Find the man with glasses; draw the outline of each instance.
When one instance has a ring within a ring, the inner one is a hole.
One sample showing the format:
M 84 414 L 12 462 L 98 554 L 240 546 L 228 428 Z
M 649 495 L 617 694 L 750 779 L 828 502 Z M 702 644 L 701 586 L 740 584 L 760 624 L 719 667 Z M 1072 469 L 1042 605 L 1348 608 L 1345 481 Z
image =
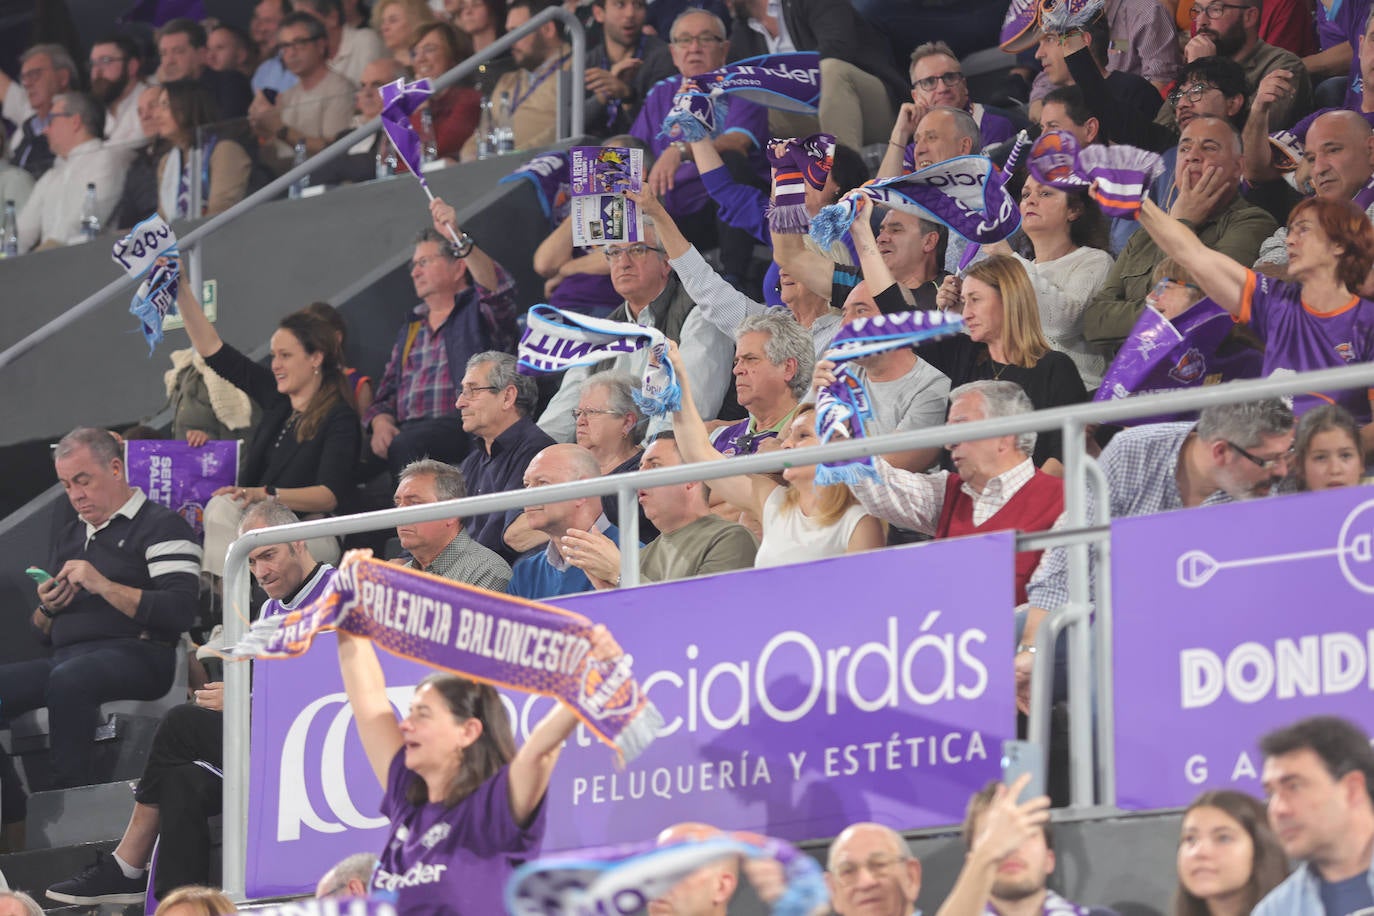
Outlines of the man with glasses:
M 836 838 L 829 851 L 826 879 L 833 909 L 838 916 L 857 916 L 862 913 L 874 916 L 912 916 L 921 887 L 922 869 L 920 861 L 912 855 L 904 839 L 889 827 L 874 823 L 857 823 L 845 828 Z
M 981 916 L 988 912 L 1007 914 L 1076 913 L 1085 916 L 1115 916 L 1114 910 L 1081 906 L 1066 900 L 1047 887 L 1056 863 L 1049 814 L 1050 799 L 1044 795 L 1023 800 L 1020 796 L 1030 777 L 1023 776 L 1009 787 L 993 781 L 970 799 L 961 835 L 967 851 L 965 861 L 954 886 L 940 911 L 943 916 Z
M 75 64 L 65 48 L 56 44 L 40 44 L 29 48 L 20 58 L 20 80 L 16 83 L 0 72 L 0 93 L 3 97 L 3 116 L 19 127 L 10 140 L 10 160 L 37 180 L 53 165 L 54 155 L 44 134 L 55 96 L 79 86 L 79 79 Z
M 1310 77 L 1300 58 L 1288 50 L 1270 45 L 1259 38 L 1261 0 L 1206 0 L 1200 0 L 1191 7 L 1194 34 L 1183 49 L 1186 62 L 1216 55 L 1229 58 L 1243 66 L 1250 95 L 1257 93 L 1266 76 L 1282 71 L 1274 91 L 1275 98 L 1268 110 L 1270 126 L 1274 129 L 1286 128 L 1311 110 L 1313 97 Z M 1172 125 L 1175 121 L 1174 106 L 1166 102 L 1156 117 L 1157 124 Z
M 254 7 L 249 27 L 251 39 L 255 42 L 259 62 L 252 75 L 251 84 L 254 93 L 268 89 L 281 93 L 295 85 L 297 78 L 285 68 L 278 49 L 278 32 L 286 15 L 290 12 L 290 3 L 286 0 L 261 0 Z
M 1160 423 L 1133 427 L 1114 436 L 1097 461 L 1106 478 L 1110 518 L 1117 519 L 1268 496 L 1290 471 L 1294 433 L 1294 414 L 1282 399 L 1272 398 L 1252 402 L 1218 405 L 1204 409 L 1195 423 Z M 1018 706 L 1022 712 L 1028 711 L 1031 662 L 1036 629 L 1049 611 L 1069 602 L 1066 548 L 1047 550 L 1027 587 L 1028 603 L 1024 606 L 1025 624 L 1016 662 Z M 1055 698 L 1065 696 L 1067 662 L 1062 652 L 1056 658 Z M 1094 492 L 1088 489 L 1085 518 L 1095 518 Z M 1095 564 L 1090 564 L 1090 577 L 1096 578 Z
M 103 226 L 107 223 L 122 191 L 130 158 L 129 150 L 108 147 L 101 138 L 104 116 L 104 107 L 84 93 L 68 92 L 54 97 L 48 117 L 44 135 L 56 157 L 53 166 L 37 180 L 30 198 L 18 215 L 19 252 L 23 253 L 37 246 L 45 247 L 79 243 L 85 240 L 81 220 L 88 185 L 94 185 L 96 192 L 96 214 Z
M 89 59 L 91 86 L 91 94 L 107 107 L 105 138 L 109 143 L 133 143 L 143 139 L 143 132 L 138 118 L 137 103 L 138 95 L 150 84 L 142 78 L 143 65 L 136 44 L 126 35 L 113 35 L 96 42 L 91 49 Z
M 237 71 L 216 71 L 206 66 L 207 38 L 204 28 L 195 20 L 179 18 L 169 21 L 158 30 L 156 39 L 159 61 L 156 78 L 162 84 L 181 79 L 196 79 L 214 96 L 220 117 L 226 119 L 238 118 L 246 115 L 253 96 L 253 91 L 249 80 Z
M 920 45 L 912 52 L 909 70 L 911 101 L 903 103 L 899 108 L 884 156 L 880 174 L 899 174 L 904 160 L 912 160 L 911 142 L 917 126 L 929 111 L 942 107 L 958 109 L 970 114 L 980 129 L 981 141 L 978 150 L 984 150 L 1002 144 L 1014 136 L 1017 129 L 1007 116 L 970 100 L 966 81 L 959 62 L 948 45 L 941 40 Z
M 297 79 L 297 84 L 272 101 L 260 90 L 255 97 L 247 115 L 260 141 L 276 160 L 277 171 L 284 171 L 292 164 L 295 148 L 303 143 L 306 154 L 312 155 L 319 152 L 348 127 L 352 114 L 353 83 L 329 68 L 327 60 L 328 41 L 325 25 L 310 13 L 293 12 L 284 19 L 278 37 L 283 63 Z
M 362 417 L 370 432 L 370 449 L 377 460 L 387 462 L 394 479 L 409 462 L 428 456 L 456 465 L 469 451 L 469 439 L 458 426 L 456 400 L 463 373 L 472 355 L 491 349 L 513 349 L 516 337 L 514 279 L 455 224 L 453 209 L 436 199 L 437 228 L 426 229 L 417 236 L 409 272 L 420 301 L 399 331 L 372 404 Z M 463 245 L 457 249 L 439 228 L 452 227 Z
M 525 556 L 515 564 L 509 590 L 510 594 L 534 600 L 589 591 L 592 586 L 585 573 L 579 568 L 570 564 L 563 553 L 563 539 L 569 529 L 599 531 L 618 545 L 621 532 L 604 515 L 601 497 L 590 496 L 577 499 L 526 507 L 521 516 L 525 528 L 543 535 L 546 540 L 545 550 Z M 524 486 L 528 488 L 592 479 L 602 476 L 597 460 L 588 449 L 573 444 L 556 444 L 543 449 L 529 464 L 524 475 Z
M 363 70 L 368 63 L 384 56 L 386 52 L 384 44 L 376 32 L 368 28 L 358 29 L 345 24 L 339 0 L 296 0 L 295 7 L 296 11 L 312 15 L 324 25 L 327 39 L 326 58 L 330 69 L 346 79 L 355 86 L 361 82 Z
M 529 418 L 538 401 L 537 385 L 533 378 L 517 372 L 515 357 L 508 353 L 487 351 L 470 357 L 460 384 L 456 404 L 461 417 L 462 429 L 476 440 L 461 467 L 470 495 L 476 496 L 519 489 L 523 486 L 526 471 L 535 455 L 555 442 Z M 467 518 L 474 540 L 499 554 L 508 563 L 514 563 L 521 553 L 507 543 L 505 535 L 522 511 L 516 510 L 477 514 Z
M 675 275 L 652 222 L 645 221 L 645 242 L 612 244 L 603 249 L 610 266 L 612 285 L 624 301 L 607 316 L 609 320 L 635 323 L 660 330 L 669 340 L 679 343 L 702 417 L 714 420 L 724 401 L 729 385 L 734 342 L 707 319 Z M 539 426 L 558 441 L 573 442 L 575 429 L 571 411 L 577 406 L 583 381 L 596 371 L 617 370 L 642 379 L 648 360 L 647 348 L 590 366 L 574 367 L 565 372 L 562 384 L 539 419 Z M 667 428 L 663 418 L 658 419 L 657 428 Z

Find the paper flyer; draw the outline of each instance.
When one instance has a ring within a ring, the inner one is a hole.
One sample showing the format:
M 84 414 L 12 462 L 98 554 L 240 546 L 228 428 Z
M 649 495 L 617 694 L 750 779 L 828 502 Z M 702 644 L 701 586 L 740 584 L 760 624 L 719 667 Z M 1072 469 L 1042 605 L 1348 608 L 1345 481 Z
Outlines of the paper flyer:
M 573 245 L 581 248 L 602 246 L 613 243 L 636 242 L 643 240 L 643 230 L 638 206 L 623 195 L 627 189 L 641 190 L 644 175 L 642 150 L 611 147 L 573 147 L 570 151 L 571 208 Z

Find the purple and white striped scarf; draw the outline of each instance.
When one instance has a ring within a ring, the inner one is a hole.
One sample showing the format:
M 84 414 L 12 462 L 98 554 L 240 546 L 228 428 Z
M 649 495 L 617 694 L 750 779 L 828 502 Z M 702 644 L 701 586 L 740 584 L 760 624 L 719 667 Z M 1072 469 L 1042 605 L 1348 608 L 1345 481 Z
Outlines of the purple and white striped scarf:
M 618 322 L 561 310 L 546 304 L 535 304 L 527 313 L 526 326 L 518 346 L 517 371 L 526 375 L 561 372 L 575 366 L 589 365 L 648 347 L 652 356 L 643 374 L 640 391 L 634 393 L 636 402 L 649 416 L 658 416 L 681 409 L 681 390 L 671 363 L 667 358 L 667 340 L 660 330 L 628 322 Z
M 1080 148 L 1072 135 L 1063 131 L 1050 131 L 1040 136 L 1032 147 L 1028 162 L 1029 171 L 1039 182 L 1063 190 L 1079 190 L 1086 187 L 1107 216 L 1126 219 L 1137 219 L 1141 201 L 1152 183 L 1164 170 L 1163 159 L 1157 154 L 1125 145 L 1102 146 L 1096 144 Z
M 155 213 L 140 222 L 125 236 L 115 243 L 112 249 L 112 258 L 131 278 L 142 281 L 131 301 L 129 312 L 139 319 L 140 329 L 150 347 L 149 357 L 163 337 L 163 322 L 168 314 L 175 315 L 180 271 L 180 262 L 176 235 L 159 215 Z M 156 263 L 163 257 L 168 259 L 165 264 Z
M 515 916 L 559 916 L 563 914 L 644 913 L 650 901 L 665 896 L 677 884 L 702 867 L 730 858 L 773 859 L 782 864 L 787 888 L 772 907 L 773 916 L 806 916 L 827 901 L 828 894 L 819 864 L 784 840 L 743 832 L 723 833 L 697 838 L 688 838 L 662 846 L 649 842 L 575 851 L 538 859 L 517 869 L 507 883 L 505 895 L 506 912 Z
M 805 204 L 807 186 L 818 190 L 824 187 L 831 171 L 836 142 L 833 134 L 819 133 L 804 138 L 774 139 L 768 145 L 766 153 L 773 171 L 774 188 L 773 199 L 767 210 L 770 233 L 775 234 L 805 234 L 811 220 Z
M 922 341 L 964 332 L 965 326 L 961 316 L 935 311 L 910 311 L 863 318 L 841 328 L 822 358 L 837 364 L 836 380 L 818 391 L 816 413 L 816 431 L 822 443 L 849 438 L 865 438 L 864 421 L 872 419 L 873 411 L 870 396 L 862 380 L 844 364 L 863 357 L 910 346 Z M 871 457 L 862 457 L 817 465 L 815 481 L 818 486 L 855 483 L 876 477 Z
M 660 136 L 673 140 L 695 141 L 716 135 L 726 120 L 729 96 L 735 96 L 772 109 L 812 115 L 818 111 L 820 95 L 820 58 L 817 52 L 805 51 L 757 56 L 741 60 L 714 71 L 686 79 L 675 97 L 675 104 L 664 120 Z
M 953 232 L 973 242 L 988 243 L 1002 240 L 1014 233 L 1021 223 L 1019 209 L 1005 187 L 1005 176 L 987 156 L 952 157 L 906 175 L 871 181 L 850 191 L 835 204 L 825 207 L 812 219 L 810 234 L 826 250 L 849 229 L 861 208 L 862 199 L 944 224 Z

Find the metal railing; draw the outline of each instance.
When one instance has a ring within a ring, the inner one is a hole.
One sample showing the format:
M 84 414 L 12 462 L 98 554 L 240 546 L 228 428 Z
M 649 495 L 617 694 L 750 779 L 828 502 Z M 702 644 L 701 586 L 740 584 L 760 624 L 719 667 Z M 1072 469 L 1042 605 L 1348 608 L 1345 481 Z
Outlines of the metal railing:
M 558 106 L 560 113 L 566 109 L 570 115 L 567 133 L 563 116 L 558 117 L 558 139 L 563 140 L 580 132 L 584 123 L 585 91 L 586 36 L 582 26 L 574 14 L 559 6 L 546 10 L 431 82 L 436 91 L 450 87 L 475 71 L 479 65 L 504 53 L 516 42 L 549 22 L 561 21 L 566 27 L 572 50 L 570 99 Z M 276 198 L 314 170 L 347 154 L 348 149 L 381 130 L 381 118 L 376 117 L 330 145 L 300 165 L 293 168 L 223 212 L 209 219 L 178 239 L 179 248 L 187 258 L 192 282 L 197 289 L 200 281 L 199 259 L 200 243 L 253 209 Z M 137 282 L 126 275 L 119 277 L 52 320 L 0 352 L 0 371 L 45 341 L 56 336 L 86 315 L 115 297 L 132 290 Z M 199 178 L 200 170 L 198 162 L 192 169 L 195 198 L 200 198 Z
M 262 546 L 316 537 L 345 535 L 410 523 L 523 508 L 528 505 L 616 494 L 620 511 L 622 588 L 639 584 L 637 490 L 744 474 L 773 473 L 787 468 L 1025 432 L 1059 429 L 1064 433 L 1066 530 L 1018 536 L 1018 549 L 1067 548 L 1070 604 L 1050 611 L 1048 622 L 1037 634 L 1029 731 L 1047 754 L 1055 635 L 1069 629 L 1071 806 L 1115 805 L 1111 676 L 1111 612 L 1107 581 L 1109 501 L 1105 476 L 1085 451 L 1084 427 L 1269 397 L 1374 386 L 1374 363 L 1343 368 L 1043 410 L 1022 415 L 732 458 L 728 461 L 690 464 L 417 506 L 391 509 L 251 531 L 229 545 L 225 566 L 225 638 L 231 645 L 244 635 L 250 596 L 247 554 Z M 249 672 L 244 665 L 231 665 L 225 670 L 223 887 L 238 900 L 244 897 L 247 837 L 249 752 Z M 1096 552 L 1097 595 L 1090 594 L 1089 548 Z M 1086 519 L 1084 497 L 1090 485 L 1094 491 L 1095 516 Z M 1094 776 L 1102 796 L 1094 799 Z M 1100 743 L 1094 750 L 1094 723 Z

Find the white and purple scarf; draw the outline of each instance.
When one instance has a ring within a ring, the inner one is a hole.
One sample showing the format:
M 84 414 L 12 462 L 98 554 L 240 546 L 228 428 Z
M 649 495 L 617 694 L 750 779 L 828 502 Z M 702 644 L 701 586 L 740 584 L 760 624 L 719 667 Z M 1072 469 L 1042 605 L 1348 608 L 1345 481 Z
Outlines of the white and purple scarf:
M 840 239 L 853 223 L 864 199 L 920 217 L 937 221 L 970 242 L 987 243 L 999 241 L 1011 235 L 1020 225 L 1019 209 L 1005 187 L 1006 176 L 988 157 L 968 155 L 951 158 L 905 175 L 871 181 L 847 193 L 836 203 L 823 208 L 811 221 L 810 236 L 825 249 Z
M 844 439 L 860 439 L 866 436 L 864 422 L 873 418 L 871 399 L 863 381 L 844 364 L 859 358 L 913 345 L 923 341 L 962 332 L 966 329 L 961 316 L 935 311 L 910 311 L 863 318 L 841 328 L 822 358 L 837 364 L 836 381 L 818 390 L 816 412 L 816 432 L 823 443 Z M 856 483 L 877 478 L 870 456 L 817 465 L 815 481 L 818 486 Z
M 142 281 L 130 304 L 130 311 L 139 321 L 141 330 L 150 347 L 150 357 L 163 337 L 163 322 L 168 314 L 175 315 L 180 269 L 179 253 L 175 234 L 161 217 L 155 213 L 137 224 L 128 234 L 115 243 L 112 249 L 112 259 L 132 278 Z M 168 258 L 166 264 L 157 264 L 158 258 Z
M 686 79 L 674 98 L 674 105 L 665 118 L 660 135 L 669 139 L 691 142 L 716 136 L 726 120 L 730 95 L 773 109 L 811 115 L 818 111 L 820 96 L 820 58 L 817 52 L 805 51 L 757 56 L 741 60 L 714 71 Z
M 1063 190 L 1078 190 L 1087 188 L 1106 216 L 1125 219 L 1137 219 L 1142 199 L 1153 182 L 1164 170 L 1163 159 L 1157 154 L 1125 145 L 1104 146 L 1095 144 L 1081 149 L 1073 135 L 1063 131 L 1047 131 L 1032 146 L 1027 165 L 1030 173 L 1041 183 Z
M 661 331 L 629 322 L 618 322 L 561 310 L 546 304 L 538 304 L 531 307 L 526 316 L 526 327 L 518 346 L 517 369 L 521 374 L 530 375 L 561 372 L 575 366 L 590 365 L 649 347 L 652 358 L 644 371 L 640 391 L 635 393 L 636 403 L 650 416 L 658 416 L 681 409 L 681 390 L 671 363 L 667 358 L 667 340 Z
M 1042 909 L 1042 916 L 1088 916 L 1089 909 L 1066 899 L 1051 890 L 1046 892 L 1046 896 Z M 989 902 L 984 909 L 985 916 L 1001 916 L 995 908 Z
M 698 869 L 728 858 L 774 859 L 782 865 L 787 888 L 771 909 L 773 916 L 805 916 L 827 901 L 828 895 L 819 864 L 784 840 L 744 832 L 722 833 L 698 838 L 687 838 L 662 846 L 649 842 L 566 852 L 536 860 L 518 868 L 507 883 L 505 895 L 506 911 L 513 916 L 559 916 L 563 914 L 644 913 L 650 901 L 665 896 L 671 889 Z
M 804 138 L 774 139 L 769 143 L 766 152 L 773 173 L 774 193 L 767 212 L 770 234 L 805 234 L 810 225 L 810 216 L 806 210 L 806 187 L 818 190 L 825 186 L 833 166 L 833 156 L 836 144 L 834 136 L 826 133 L 819 133 Z

